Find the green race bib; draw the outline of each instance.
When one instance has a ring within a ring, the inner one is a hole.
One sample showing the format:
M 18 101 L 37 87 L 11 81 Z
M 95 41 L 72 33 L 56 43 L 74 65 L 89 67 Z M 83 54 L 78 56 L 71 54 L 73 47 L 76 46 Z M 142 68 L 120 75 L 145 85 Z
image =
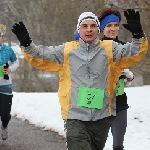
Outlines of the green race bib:
M 124 79 L 120 79 L 119 81 L 119 85 L 116 93 L 116 96 L 123 95 L 124 93 Z
M 4 67 L 2 66 L 0 66 L 0 77 L 4 77 L 4 70 L 3 72 Z
M 78 94 L 77 102 L 77 106 L 80 106 L 89 108 L 93 108 L 102 109 L 103 107 L 104 91 L 105 90 L 102 90 L 94 88 L 83 87 L 79 87 Z

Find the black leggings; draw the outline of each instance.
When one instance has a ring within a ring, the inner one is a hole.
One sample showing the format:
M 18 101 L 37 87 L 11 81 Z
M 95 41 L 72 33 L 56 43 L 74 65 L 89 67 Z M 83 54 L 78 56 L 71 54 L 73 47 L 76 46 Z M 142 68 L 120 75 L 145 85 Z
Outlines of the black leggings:
M 7 127 L 8 124 L 11 118 L 10 111 L 11 113 L 12 98 L 14 96 L 10 95 L 2 94 L 0 92 L 0 113 L 2 124 L 2 125 L 4 128 Z
M 114 148 L 119 147 L 123 147 L 124 137 L 126 131 L 127 123 L 127 110 L 124 110 L 117 112 L 115 119 L 111 122 L 111 130 L 113 137 L 113 146 Z

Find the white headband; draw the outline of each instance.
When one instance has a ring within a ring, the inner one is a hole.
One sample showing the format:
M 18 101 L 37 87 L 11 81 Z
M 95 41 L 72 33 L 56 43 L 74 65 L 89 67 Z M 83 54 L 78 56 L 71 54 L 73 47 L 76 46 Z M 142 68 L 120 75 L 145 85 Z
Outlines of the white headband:
M 91 12 L 85 12 L 81 14 L 78 19 L 77 30 L 79 32 L 80 27 L 82 23 L 86 20 L 91 20 L 95 21 L 98 27 L 99 33 L 100 31 L 99 26 L 100 28 L 100 23 L 97 16 Z

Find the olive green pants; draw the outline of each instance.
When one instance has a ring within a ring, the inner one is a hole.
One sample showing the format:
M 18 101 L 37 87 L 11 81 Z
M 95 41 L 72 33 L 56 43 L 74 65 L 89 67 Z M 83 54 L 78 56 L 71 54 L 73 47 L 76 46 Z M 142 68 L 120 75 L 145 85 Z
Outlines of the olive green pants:
M 79 121 L 81 120 L 68 119 L 66 122 L 66 134 L 67 146 L 68 150 L 103 150 L 103 149 L 105 145 L 110 127 L 110 123 L 111 123 L 113 117 L 109 117 L 95 121 Z

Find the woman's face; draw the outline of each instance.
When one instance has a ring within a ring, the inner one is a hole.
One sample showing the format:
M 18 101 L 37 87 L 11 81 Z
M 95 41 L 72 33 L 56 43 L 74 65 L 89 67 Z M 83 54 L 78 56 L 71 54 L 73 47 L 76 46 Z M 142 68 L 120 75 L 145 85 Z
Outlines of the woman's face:
M 3 38 L 1 34 L 0 37 L 0 46 L 3 42 Z
M 103 31 L 104 36 L 109 37 L 107 38 L 115 39 L 118 34 L 119 28 L 119 24 L 116 22 L 112 22 L 108 23 L 105 27 Z

